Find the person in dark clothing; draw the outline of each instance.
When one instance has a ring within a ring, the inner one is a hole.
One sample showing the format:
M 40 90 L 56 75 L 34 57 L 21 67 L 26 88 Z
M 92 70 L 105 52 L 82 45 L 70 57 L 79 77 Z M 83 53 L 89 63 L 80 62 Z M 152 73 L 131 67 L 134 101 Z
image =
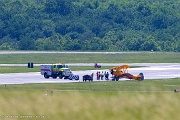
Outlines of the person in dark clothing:
M 100 75 L 98 74 L 100 74 L 97 70 L 96 77 L 97 75 L 97 80 L 99 80 L 100 79 Z
M 106 80 L 109 80 L 109 74 L 110 73 L 106 72 L 105 77 Z
M 112 68 L 111 71 L 112 76 L 113 78 L 114 71 Z

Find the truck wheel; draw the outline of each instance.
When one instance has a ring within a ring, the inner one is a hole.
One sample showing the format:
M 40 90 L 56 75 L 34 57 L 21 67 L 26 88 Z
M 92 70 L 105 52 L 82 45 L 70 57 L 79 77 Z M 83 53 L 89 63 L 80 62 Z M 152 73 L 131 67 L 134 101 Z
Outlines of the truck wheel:
M 52 76 L 54 80 L 55 79 L 57 78 L 57 75 L 54 75 Z
M 50 77 L 46 74 L 48 73 L 44 73 L 44 78 L 48 78 Z
M 59 78 L 60 79 L 64 78 L 63 77 L 60 73 Z

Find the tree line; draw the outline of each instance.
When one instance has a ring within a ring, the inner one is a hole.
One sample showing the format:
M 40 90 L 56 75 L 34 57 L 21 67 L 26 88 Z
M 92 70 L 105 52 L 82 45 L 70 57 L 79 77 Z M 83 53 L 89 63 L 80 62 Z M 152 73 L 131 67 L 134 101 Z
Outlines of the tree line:
M 176 0 L 170 0 L 168 1 L 160 0 L 88 0 L 0 0 L 0 50 L 66 50 L 101 51 L 147 51 L 151 50 L 158 51 L 180 51 L 180 1 Z

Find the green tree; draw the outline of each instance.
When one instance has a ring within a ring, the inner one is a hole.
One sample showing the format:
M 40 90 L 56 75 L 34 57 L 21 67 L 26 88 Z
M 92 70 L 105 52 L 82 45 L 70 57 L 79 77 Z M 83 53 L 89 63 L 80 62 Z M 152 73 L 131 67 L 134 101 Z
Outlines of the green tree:
M 45 10 L 46 12 L 51 14 L 52 13 L 57 13 L 61 15 L 65 16 L 71 13 L 73 9 L 73 6 L 71 5 L 73 5 L 71 0 L 47 0 L 45 6 Z
M 63 48 L 64 43 L 62 37 L 58 35 L 55 35 L 48 38 L 42 39 L 40 39 L 36 40 L 35 43 L 36 50 L 62 50 Z
M 147 37 L 145 41 L 143 41 L 145 42 L 141 44 L 140 50 L 147 51 L 152 51 L 150 50 L 156 51 L 160 51 L 161 50 L 158 44 L 153 36 L 148 36 L 150 37 Z
M 166 51 L 172 51 L 178 49 L 180 34 L 180 2 L 176 0 L 169 1 L 159 0 L 140 0 L 136 1 L 132 0 L 120 0 L 122 1 L 114 0 L 107 1 L 105 0 L 0 0 L 0 43 L 1 49 L 11 49 L 34 50 L 91 50 L 95 51 L 99 50 L 116 51 L 127 51 L 150 50 L 150 49 Z
M 22 37 L 18 42 L 19 48 L 21 50 L 34 50 L 35 49 L 34 42 L 35 44 L 35 40 L 31 40 L 31 38 L 24 36 L 26 37 Z

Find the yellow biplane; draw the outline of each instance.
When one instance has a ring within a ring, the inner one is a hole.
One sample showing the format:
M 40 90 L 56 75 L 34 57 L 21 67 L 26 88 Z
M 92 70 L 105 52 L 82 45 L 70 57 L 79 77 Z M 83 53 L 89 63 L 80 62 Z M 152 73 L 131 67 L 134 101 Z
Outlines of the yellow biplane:
M 144 76 L 143 73 L 138 73 L 140 74 L 136 76 L 132 74 L 128 73 L 128 68 L 130 68 L 130 66 L 128 65 L 121 65 L 123 66 L 119 66 L 111 68 L 110 71 L 112 75 L 112 79 L 113 81 L 117 81 L 121 78 L 126 78 L 132 80 L 132 79 L 142 81 L 140 80 L 144 80 Z

